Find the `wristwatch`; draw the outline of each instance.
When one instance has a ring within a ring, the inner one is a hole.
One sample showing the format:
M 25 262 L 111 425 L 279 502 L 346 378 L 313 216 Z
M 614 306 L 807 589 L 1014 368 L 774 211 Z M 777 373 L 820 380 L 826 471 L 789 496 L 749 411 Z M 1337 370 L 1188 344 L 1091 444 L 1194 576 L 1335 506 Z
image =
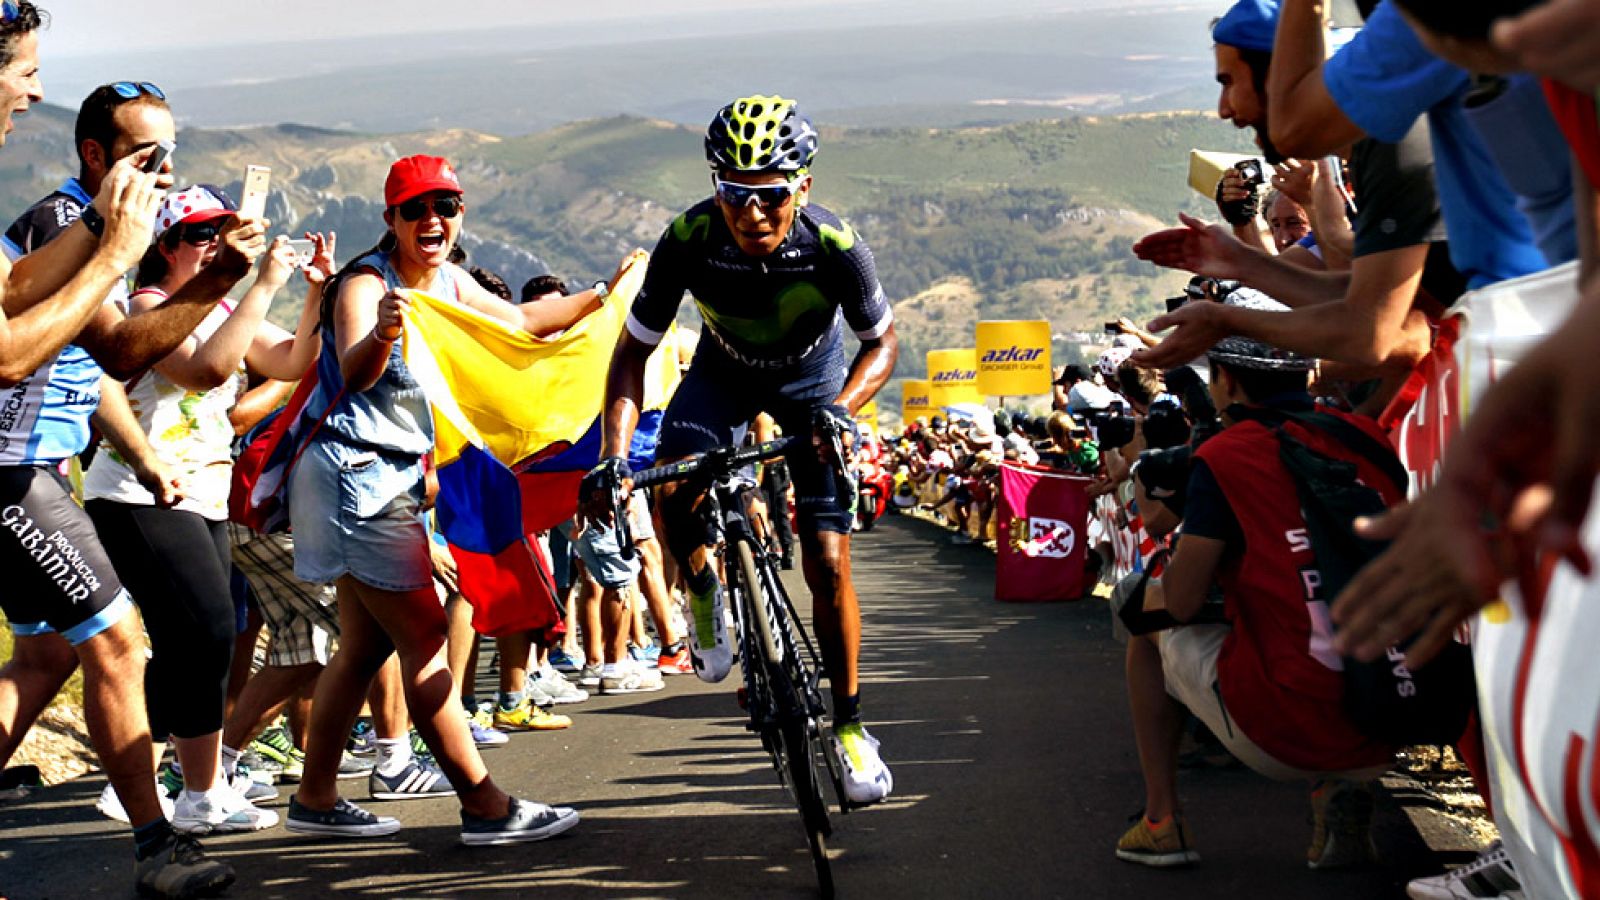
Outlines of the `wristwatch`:
M 84 206 L 80 214 L 79 219 L 90 233 L 98 238 L 103 236 L 106 223 L 101 214 L 91 204 Z
M 607 282 L 601 280 L 596 282 L 591 286 L 591 290 L 595 293 L 597 300 L 603 302 L 610 296 L 610 289 Z

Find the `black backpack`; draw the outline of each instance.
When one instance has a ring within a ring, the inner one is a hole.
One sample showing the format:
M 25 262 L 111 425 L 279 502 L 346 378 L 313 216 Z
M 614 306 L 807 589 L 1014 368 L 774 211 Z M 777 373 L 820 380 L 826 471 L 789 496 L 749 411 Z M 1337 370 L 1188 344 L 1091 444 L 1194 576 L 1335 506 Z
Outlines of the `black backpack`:
M 1303 412 L 1235 406 L 1228 412 L 1237 420 L 1250 419 L 1272 428 L 1279 442 L 1281 460 L 1295 482 L 1308 535 L 1322 581 L 1321 589 L 1330 602 L 1339 596 L 1360 569 L 1387 548 L 1387 543 L 1363 540 L 1352 530 L 1355 518 L 1381 513 L 1388 507 L 1377 490 L 1359 482 L 1357 465 L 1315 451 L 1283 427 L 1289 421 L 1323 432 L 1378 467 L 1396 486 L 1404 488 L 1410 478 L 1392 448 L 1345 420 L 1324 412 Z M 1344 657 L 1344 708 L 1362 734 L 1395 746 L 1455 744 L 1463 734 L 1476 703 L 1475 680 L 1470 649 L 1457 641 L 1448 642 L 1442 652 L 1425 666 L 1413 671 L 1404 665 L 1405 648 L 1415 639 L 1414 635 L 1370 663 Z

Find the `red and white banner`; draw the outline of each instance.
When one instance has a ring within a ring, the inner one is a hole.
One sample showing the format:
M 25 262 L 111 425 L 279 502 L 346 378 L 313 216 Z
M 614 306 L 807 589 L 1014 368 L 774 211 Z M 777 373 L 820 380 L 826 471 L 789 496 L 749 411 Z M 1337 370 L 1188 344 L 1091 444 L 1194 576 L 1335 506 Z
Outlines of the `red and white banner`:
M 1600 641 L 1600 583 L 1563 564 L 1547 564 L 1524 584 L 1507 583 L 1501 601 L 1490 605 L 1472 623 L 1472 640 L 1486 750 L 1492 775 L 1495 819 L 1528 897 L 1577 899 L 1600 896 L 1600 690 L 1600 657 L 1593 649 Z M 1448 445 L 1483 393 L 1545 335 L 1561 325 L 1577 299 L 1576 266 L 1570 265 L 1476 291 L 1458 301 L 1441 330 L 1441 340 L 1397 402 L 1415 401 L 1384 416 L 1418 490 L 1432 483 Z M 1600 554 L 1600 496 L 1583 532 L 1590 555 Z
M 1090 479 L 1008 462 L 1002 465 L 1000 497 L 997 526 L 996 600 L 1011 602 L 1044 602 L 1075 600 L 1083 594 L 1089 508 L 1086 490 Z

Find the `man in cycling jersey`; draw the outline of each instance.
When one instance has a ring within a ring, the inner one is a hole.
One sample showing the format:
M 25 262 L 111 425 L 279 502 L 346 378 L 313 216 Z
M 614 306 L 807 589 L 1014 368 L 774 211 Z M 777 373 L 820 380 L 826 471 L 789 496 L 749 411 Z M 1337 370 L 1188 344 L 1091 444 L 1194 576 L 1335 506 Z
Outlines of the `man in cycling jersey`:
M 607 388 L 602 461 L 585 479 L 582 492 L 587 508 L 598 513 L 614 485 L 632 486 L 627 457 L 638 418 L 646 361 L 672 324 L 685 293 L 691 294 L 705 322 L 700 346 L 663 419 L 657 460 L 672 461 L 737 441 L 758 412 L 770 413 L 788 435 L 813 434 L 814 424 L 832 419 L 852 442 L 854 413 L 880 389 L 893 370 L 898 351 L 892 311 L 878 282 L 872 255 L 858 234 L 834 213 L 808 202 L 818 133 L 792 100 L 754 95 L 731 102 L 711 122 L 704 141 L 715 193 L 674 220 L 659 241 L 612 361 Z M 892 790 L 892 777 L 860 720 L 858 673 L 860 619 L 849 554 L 853 497 L 841 497 L 821 450 L 809 446 L 790 451 L 805 579 L 814 597 L 814 622 L 834 698 L 834 740 L 844 767 L 846 794 L 855 803 L 877 802 Z M 704 490 L 676 485 L 661 492 L 667 541 L 686 576 L 691 602 L 691 650 L 697 674 L 705 681 L 721 681 L 732 667 L 732 649 L 724 623 L 725 598 L 695 509 Z M 843 329 L 846 322 L 862 345 L 851 363 L 846 362 Z

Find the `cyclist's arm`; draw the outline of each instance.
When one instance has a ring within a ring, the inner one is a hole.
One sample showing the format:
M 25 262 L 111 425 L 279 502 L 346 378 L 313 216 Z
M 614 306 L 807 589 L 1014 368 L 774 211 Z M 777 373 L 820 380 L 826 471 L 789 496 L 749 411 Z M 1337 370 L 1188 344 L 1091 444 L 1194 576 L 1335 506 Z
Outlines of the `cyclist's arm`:
M 864 243 L 857 236 L 854 243 L 842 256 L 844 277 L 842 310 L 846 321 L 861 342 L 861 348 L 853 361 L 846 383 L 835 402 L 845 407 L 853 415 L 879 391 L 892 374 L 899 350 L 892 309 L 876 276 L 874 258 Z M 853 231 L 846 226 L 846 232 L 853 235 Z
M 639 420 L 639 406 L 642 401 L 644 377 L 649 356 L 657 348 L 640 340 L 627 330 L 621 334 L 613 355 L 608 375 L 604 415 L 603 443 L 601 457 L 627 457 L 633 434 Z

